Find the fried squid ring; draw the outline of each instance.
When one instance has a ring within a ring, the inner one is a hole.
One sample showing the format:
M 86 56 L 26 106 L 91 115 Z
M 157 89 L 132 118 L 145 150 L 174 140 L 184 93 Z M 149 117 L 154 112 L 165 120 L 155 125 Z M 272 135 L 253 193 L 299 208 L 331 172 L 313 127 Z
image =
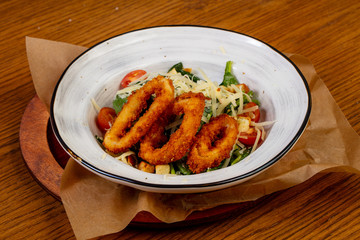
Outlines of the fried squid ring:
M 205 106 L 205 96 L 201 93 L 196 93 L 188 92 L 177 97 L 172 108 L 168 110 L 167 115 L 158 121 L 154 123 L 150 130 L 141 141 L 139 155 L 143 159 L 154 165 L 163 165 L 181 159 L 189 150 L 195 139 L 195 136 L 200 126 L 201 120 Z M 180 115 L 184 114 L 182 122 L 179 128 L 171 135 L 169 140 L 160 148 L 161 144 L 166 140 L 166 136 L 164 135 L 165 127 L 174 115 Z
M 158 76 L 148 82 L 141 88 L 128 97 L 127 103 L 123 107 L 110 130 L 105 133 L 103 144 L 106 149 L 114 153 L 119 153 L 125 151 L 135 144 L 147 133 L 151 126 L 168 107 L 174 100 L 174 88 L 171 80 L 163 77 L 164 76 Z M 144 114 L 140 118 L 140 115 L 147 106 L 147 102 L 154 93 L 157 96 Z M 132 125 L 135 121 L 138 120 L 133 126 Z
M 219 166 L 222 161 L 230 156 L 230 152 L 232 151 L 233 147 L 236 142 L 238 133 L 238 123 L 233 117 L 223 114 L 215 118 L 211 119 L 209 123 L 205 124 L 196 136 L 196 141 L 193 146 L 188 155 L 187 163 L 191 171 L 195 173 L 201 173 L 207 169 Z

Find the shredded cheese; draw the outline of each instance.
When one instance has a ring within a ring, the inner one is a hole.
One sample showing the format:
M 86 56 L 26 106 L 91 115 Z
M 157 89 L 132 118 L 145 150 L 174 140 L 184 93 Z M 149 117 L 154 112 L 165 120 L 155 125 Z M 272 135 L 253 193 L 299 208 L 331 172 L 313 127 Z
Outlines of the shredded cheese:
M 223 46 L 220 46 L 220 51 L 224 54 L 226 54 L 226 52 Z
M 101 107 L 99 106 L 95 100 L 96 99 L 91 98 L 91 102 L 93 106 L 97 112 L 97 113 L 100 112 Z
M 232 118 L 233 116 L 235 118 L 236 117 L 236 113 L 233 105 L 230 105 L 231 111 Z
M 251 153 L 253 153 L 256 149 L 259 142 L 260 136 L 261 136 L 261 132 L 256 126 L 255 129 L 257 132 L 257 134 L 255 142 L 252 148 Z
M 243 92 L 243 94 L 247 99 L 250 103 L 252 101 L 251 97 L 247 94 Z
M 264 141 L 265 139 L 266 132 L 264 128 L 264 127 L 261 126 L 260 128 L 261 132 L 261 140 Z
M 245 145 L 241 143 L 241 142 L 237 140 L 236 143 L 238 146 L 244 150 L 245 149 Z M 239 139 L 239 134 L 238 137 L 237 139 Z
M 251 122 L 251 126 L 258 127 L 260 127 L 270 125 L 276 122 L 277 121 L 267 121 L 263 122 L 258 122 L 260 123 Z
M 256 106 L 251 107 L 243 110 L 243 113 L 252 112 L 258 109 L 258 108 L 257 104 Z
M 228 99 L 224 99 L 223 101 L 218 107 L 216 111 L 216 116 L 220 115 L 228 104 L 232 101 Z
M 203 116 L 202 115 L 201 121 L 205 122 L 206 123 L 210 122 L 209 121 L 207 117 Z
M 217 116 L 216 111 L 217 113 L 216 108 L 217 104 L 216 99 L 217 87 L 207 76 L 204 72 L 200 69 L 201 74 L 203 75 L 204 79 L 208 84 L 210 88 L 210 93 L 212 101 L 212 110 L 215 118 Z
M 119 156 L 115 157 L 116 159 L 120 160 L 125 163 L 129 165 L 130 165 L 127 160 L 127 157 L 131 155 L 135 155 L 136 154 L 132 151 L 128 151 L 123 153 Z

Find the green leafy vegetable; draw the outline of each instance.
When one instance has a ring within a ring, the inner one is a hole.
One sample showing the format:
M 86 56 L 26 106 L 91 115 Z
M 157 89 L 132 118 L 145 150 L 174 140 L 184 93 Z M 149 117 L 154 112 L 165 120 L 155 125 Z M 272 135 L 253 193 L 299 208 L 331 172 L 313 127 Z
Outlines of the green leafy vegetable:
M 174 69 L 178 72 L 181 72 L 179 71 L 183 70 L 183 66 L 182 62 L 180 62 L 176 64 L 171 67 L 168 71 L 169 72 L 173 69 Z
M 238 151 L 233 153 L 232 158 L 230 161 L 230 164 L 231 166 L 239 162 L 248 156 L 251 152 L 251 148 L 248 148 L 244 150 L 242 154 L 241 155 Z
M 169 72 L 173 69 L 174 69 L 182 75 L 184 76 L 188 76 L 192 81 L 196 82 L 201 79 L 200 78 L 193 74 L 189 72 L 184 70 L 182 62 L 180 62 L 176 64 L 170 68 L 168 72 Z
M 203 116 L 204 114 L 206 118 L 210 119 L 212 116 L 213 115 L 212 108 L 208 106 L 209 107 L 205 107 L 204 110 Z
M 180 173 L 184 175 L 188 175 L 192 174 L 191 170 L 188 167 L 184 162 L 185 161 L 179 160 L 175 162 L 174 162 L 176 166 L 180 172 Z
M 222 168 L 226 160 L 226 159 L 222 161 L 219 165 L 219 166 L 207 169 L 207 173 L 208 172 L 220 169 Z
M 123 106 L 127 101 L 127 98 L 121 98 L 118 94 L 113 102 L 113 107 L 115 110 L 116 114 L 118 114 L 121 110 Z
M 205 107 L 204 110 L 203 115 L 206 119 L 210 120 L 213 115 L 213 113 L 211 107 Z M 207 123 L 202 120 L 201 121 L 201 122 L 199 129 L 197 130 L 199 131 L 201 129 L 204 124 L 205 124 Z
M 238 100 L 236 101 L 237 105 L 235 108 L 234 105 L 231 103 L 229 103 L 224 109 L 224 113 L 229 115 L 232 116 L 232 113 L 231 106 L 233 106 L 235 111 L 237 111 L 239 105 L 239 101 Z
M 103 142 L 103 138 L 96 135 L 95 136 L 95 137 L 99 144 L 102 145 Z
M 232 72 L 232 66 L 233 62 L 231 61 L 229 61 L 225 63 L 227 64 L 226 65 L 223 80 L 221 84 L 220 85 L 226 86 L 230 86 L 231 84 L 235 84 L 235 85 L 239 84 L 238 80 Z
M 173 163 L 169 163 L 170 167 L 170 174 L 176 174 L 175 167 L 174 169 Z
M 253 102 L 259 106 L 260 106 L 260 102 L 256 97 L 254 92 L 253 91 L 249 91 L 248 94 L 251 99 L 252 99 L 252 103 Z M 246 97 L 246 102 L 245 101 L 245 97 L 244 99 L 244 103 L 247 103 L 249 102 L 247 99 Z

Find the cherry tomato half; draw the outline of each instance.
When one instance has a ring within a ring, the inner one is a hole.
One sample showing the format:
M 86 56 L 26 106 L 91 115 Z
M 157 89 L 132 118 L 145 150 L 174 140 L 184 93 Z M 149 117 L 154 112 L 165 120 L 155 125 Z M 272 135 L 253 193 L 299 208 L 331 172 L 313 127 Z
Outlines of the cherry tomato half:
M 242 83 L 238 85 L 240 86 L 240 88 L 246 93 L 248 93 L 250 90 L 248 86 L 246 84 Z
M 252 121 L 257 122 L 259 122 L 260 118 L 260 111 L 259 109 L 255 109 L 257 110 L 247 113 L 246 113 L 243 115 L 250 117 Z M 247 103 L 244 107 L 244 109 L 252 108 L 253 107 L 257 106 L 257 104 L 253 102 L 251 102 Z
M 146 71 L 142 70 L 134 70 L 126 75 L 122 80 L 120 84 L 120 89 L 126 88 L 131 82 L 135 81 L 141 77 L 146 74 Z
M 248 146 L 253 146 L 256 140 L 257 134 L 257 132 L 253 127 L 249 129 L 251 130 L 247 132 L 240 132 L 240 136 L 238 140 L 242 143 Z M 261 138 L 260 138 L 259 143 L 261 140 Z M 261 134 L 260 136 L 261 137 Z
M 111 108 L 107 107 L 102 107 L 97 117 L 97 125 L 99 129 L 103 132 L 106 132 L 111 126 L 114 122 L 117 116 L 115 110 Z

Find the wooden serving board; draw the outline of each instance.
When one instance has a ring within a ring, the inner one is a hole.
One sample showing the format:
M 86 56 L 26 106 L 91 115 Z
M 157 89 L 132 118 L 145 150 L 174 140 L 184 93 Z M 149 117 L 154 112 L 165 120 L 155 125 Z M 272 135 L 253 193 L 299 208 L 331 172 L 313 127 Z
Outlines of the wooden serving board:
M 36 181 L 57 200 L 61 201 L 60 194 L 60 189 L 61 177 L 69 157 L 69 156 L 63 149 L 58 142 L 50 126 L 49 117 L 46 107 L 36 95 L 28 104 L 22 118 L 20 129 L 20 145 L 24 161 L 30 172 Z M 166 227 L 190 225 L 214 221 L 228 216 L 238 211 L 244 210 L 254 205 L 251 201 L 246 203 L 232 204 L 225 205 L 202 211 L 197 211 L 191 214 L 183 221 L 175 223 L 169 224 L 164 223 L 148 212 L 140 212 L 135 216 L 130 225 L 149 227 Z

